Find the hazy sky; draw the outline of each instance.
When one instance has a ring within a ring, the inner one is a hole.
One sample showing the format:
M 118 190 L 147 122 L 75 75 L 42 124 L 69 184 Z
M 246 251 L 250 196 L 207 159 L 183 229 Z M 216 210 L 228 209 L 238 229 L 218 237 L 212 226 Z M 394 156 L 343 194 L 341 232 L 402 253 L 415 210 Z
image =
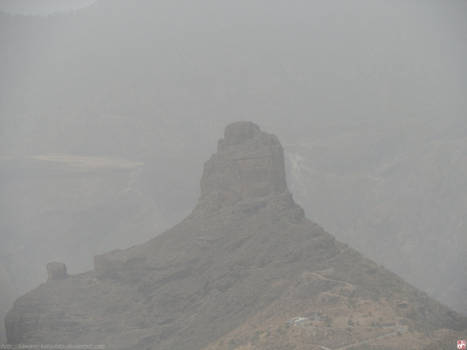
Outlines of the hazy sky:
M 157 231 L 146 229 L 156 221 L 162 226 L 177 222 L 196 203 L 203 162 L 211 155 L 226 123 L 242 119 L 255 121 L 265 130 L 278 135 L 297 166 L 293 184 L 309 215 L 337 235 L 388 233 L 385 237 L 420 232 L 404 242 L 425 241 L 439 252 L 418 255 L 427 277 L 440 292 L 447 290 L 441 282 L 434 281 L 428 263 L 441 267 L 448 255 L 453 262 L 458 255 L 444 252 L 426 238 L 431 231 L 434 242 L 462 249 L 461 234 L 465 220 L 465 149 L 467 102 L 467 0 L 364 0 L 342 1 L 314 0 L 271 1 L 259 0 L 0 0 L 0 177 L 0 265 L 11 271 L 12 285 L 25 291 L 42 281 L 46 263 L 63 255 L 71 273 L 92 266 L 92 254 L 125 246 L 129 231 L 141 241 Z M 50 166 L 60 160 L 72 163 L 84 159 L 94 162 L 107 157 L 144 165 L 143 171 L 106 173 L 77 176 L 66 168 L 67 176 Z M 455 281 L 464 264 L 449 262 L 443 276 Z M 452 232 L 452 243 L 437 232 Z M 382 169 L 394 169 L 377 178 L 373 175 Z M 447 295 L 443 300 L 461 301 L 459 296 Z M 7 266 L 1 252 L 10 259 Z M 80 8 L 74 15 L 64 14 Z M 0 288 L 0 298 L 7 294 Z
M 57 13 L 61 13 L 70 11 L 85 7 L 92 4 L 97 0 L 0 0 L 0 11 L 2 11 L 14 14 L 29 15 L 47 15 Z

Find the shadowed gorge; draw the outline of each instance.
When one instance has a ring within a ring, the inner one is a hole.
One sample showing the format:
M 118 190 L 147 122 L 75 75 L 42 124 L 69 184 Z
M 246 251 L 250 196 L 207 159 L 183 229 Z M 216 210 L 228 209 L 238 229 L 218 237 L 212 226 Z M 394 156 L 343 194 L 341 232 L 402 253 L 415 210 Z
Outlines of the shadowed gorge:
M 94 257 L 94 270 L 76 275 L 68 275 L 65 265 L 56 262 L 48 265 L 49 280 L 17 300 L 6 319 L 8 341 L 13 344 L 104 344 L 110 349 L 196 350 L 201 349 L 333 349 L 420 349 L 443 342 L 456 332 L 467 328 L 467 320 L 346 245 L 341 243 L 315 223 L 307 219 L 302 208 L 296 204 L 286 185 L 283 149 L 277 137 L 262 131 L 255 123 L 237 122 L 227 126 L 223 138 L 218 143 L 217 152 L 205 163 L 201 183 L 201 196 L 193 211 L 177 225 L 146 243 Z

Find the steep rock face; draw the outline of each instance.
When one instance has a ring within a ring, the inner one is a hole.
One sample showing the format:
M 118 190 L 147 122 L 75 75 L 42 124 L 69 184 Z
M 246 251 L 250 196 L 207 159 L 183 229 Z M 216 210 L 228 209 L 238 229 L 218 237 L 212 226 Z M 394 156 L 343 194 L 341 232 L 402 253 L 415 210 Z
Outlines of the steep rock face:
M 68 277 L 66 265 L 63 263 L 56 262 L 52 262 L 47 264 L 48 279 L 51 280 L 57 280 L 64 279 Z
M 201 182 L 201 197 L 197 206 L 186 219 L 161 235 L 142 245 L 97 256 L 94 270 L 83 274 L 48 281 L 18 300 L 6 319 L 8 340 L 12 343 L 56 344 L 104 344 L 113 349 L 278 349 L 343 349 L 347 346 L 370 344 L 376 349 L 391 349 L 409 348 L 418 349 L 449 334 L 450 329 L 461 329 L 466 326 L 466 320 L 412 287 L 398 277 L 336 240 L 317 225 L 305 218 L 303 211 L 294 201 L 286 186 L 282 148 L 276 137 L 263 132 L 254 123 L 240 122 L 229 125 L 215 155 L 206 163 Z
M 14 299 L 14 290 L 10 278 L 9 274 L 5 270 L 3 266 L 0 266 L 0 319 L 4 320 L 3 319 L 11 305 L 11 304 Z M 4 324 L 2 323 L 0 326 L 0 344 L 6 343 L 6 336 Z
M 283 150 L 276 136 L 261 132 L 258 126 L 250 122 L 239 122 L 229 125 L 225 130 L 225 137 L 218 142 L 218 151 L 206 162 L 201 180 L 201 193 L 200 206 L 226 206 L 234 204 L 240 201 L 284 193 L 288 192 L 286 183 Z

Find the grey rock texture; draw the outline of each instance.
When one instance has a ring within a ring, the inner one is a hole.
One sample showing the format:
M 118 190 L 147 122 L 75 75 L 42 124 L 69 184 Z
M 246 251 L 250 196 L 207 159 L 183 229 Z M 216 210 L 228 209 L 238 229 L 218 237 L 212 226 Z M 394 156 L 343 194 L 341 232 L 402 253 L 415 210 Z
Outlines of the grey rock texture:
M 51 262 L 46 265 L 48 276 L 48 280 L 57 280 L 64 279 L 68 277 L 67 268 L 65 264 L 64 263 L 56 262 Z
M 300 305 L 307 298 L 317 297 L 322 305 L 322 312 L 333 307 L 330 301 L 351 300 L 345 311 L 370 302 L 384 305 L 398 322 L 402 320 L 415 331 L 410 335 L 415 342 L 423 334 L 428 339 L 442 329 L 461 329 L 467 326 L 466 320 L 406 283 L 401 278 L 372 262 L 338 241 L 316 224 L 308 220 L 287 189 L 281 145 L 276 137 L 263 132 L 254 123 L 240 122 L 229 125 L 215 155 L 205 164 L 199 203 L 186 219 L 147 243 L 95 257 L 95 270 L 63 279 L 53 278 L 17 300 L 5 319 L 9 343 L 56 344 L 104 344 L 111 349 L 196 350 L 206 348 L 282 299 L 285 310 L 292 309 L 292 304 Z M 272 313 L 284 325 L 292 316 L 281 312 Z M 323 344 L 330 344 L 335 337 L 331 331 L 323 334 Z M 359 337 L 344 333 L 348 342 L 356 341 Z M 402 300 L 408 304 L 407 308 L 398 307 Z M 293 341 L 281 338 L 285 345 Z
M 212 210 L 212 206 L 224 207 L 246 200 L 287 193 L 286 179 L 284 165 L 284 157 L 282 147 L 276 136 L 261 132 L 258 126 L 250 122 L 237 122 L 228 126 L 225 130 L 225 137 L 218 142 L 218 151 L 205 163 L 203 175 L 201 179 L 201 197 L 198 208 L 208 208 Z
M 0 303 L 0 318 L 2 321 L 8 310 L 11 306 L 12 301 L 15 299 L 14 294 L 14 289 L 11 281 L 7 272 L 0 264 L 0 296 L 1 294 Z M 6 343 L 6 336 L 4 327 L 2 322 L 0 329 L 0 344 Z

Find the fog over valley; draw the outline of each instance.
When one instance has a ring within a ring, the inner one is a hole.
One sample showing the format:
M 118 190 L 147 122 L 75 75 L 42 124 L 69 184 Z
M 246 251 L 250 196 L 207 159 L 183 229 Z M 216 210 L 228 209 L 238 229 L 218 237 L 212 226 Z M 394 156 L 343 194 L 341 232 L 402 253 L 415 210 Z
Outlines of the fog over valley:
M 8 336 L 1 326 L 0 343 L 105 344 L 114 349 L 338 349 L 400 349 L 437 348 L 467 334 L 467 142 L 467 4 L 463 1 L 287 1 L 130 1 L 124 0 L 28 1 L 0 1 L 0 317 L 7 320 Z M 47 271 L 48 262 L 66 263 L 66 273 L 54 265 Z M 111 323 L 122 313 L 122 324 Z M 423 333 L 431 334 L 423 344 Z

